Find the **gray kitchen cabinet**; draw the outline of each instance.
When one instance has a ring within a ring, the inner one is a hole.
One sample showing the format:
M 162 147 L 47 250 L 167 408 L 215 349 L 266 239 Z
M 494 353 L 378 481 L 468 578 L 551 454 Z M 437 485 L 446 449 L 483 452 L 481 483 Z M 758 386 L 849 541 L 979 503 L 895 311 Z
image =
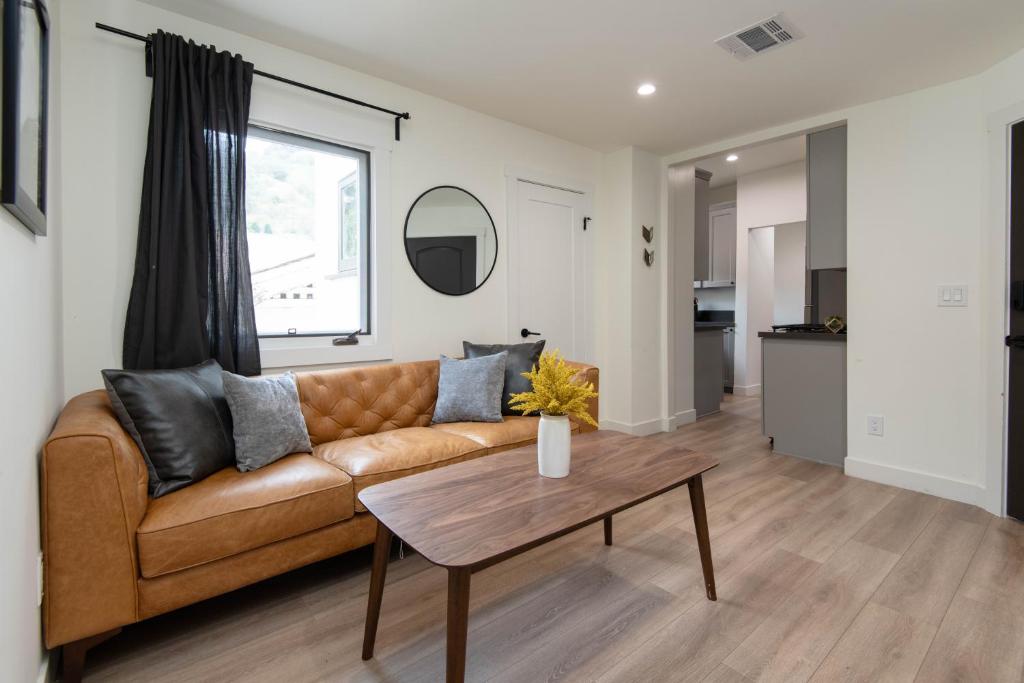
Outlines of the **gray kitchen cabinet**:
M 736 211 L 734 203 L 712 206 L 708 213 L 709 233 L 710 242 L 709 249 L 709 260 L 710 266 L 709 283 L 704 283 L 705 286 L 730 286 L 735 284 L 736 270 Z
M 723 353 L 723 331 L 721 327 L 707 329 L 696 328 L 694 332 L 694 405 L 697 418 L 720 410 L 724 384 L 723 375 L 724 370 Z
M 731 389 L 734 384 L 734 368 L 735 346 L 735 328 L 726 328 L 723 332 L 723 383 L 725 388 Z
M 762 415 L 763 433 L 773 439 L 773 448 L 776 452 L 843 467 L 846 454 L 846 335 L 820 334 L 812 338 L 776 333 L 760 333 L 762 348 Z
M 807 269 L 812 270 L 846 268 L 847 160 L 847 129 L 844 125 L 809 134 L 806 139 L 807 207 Z
M 694 271 L 693 280 L 698 281 L 710 280 L 710 239 L 708 219 L 708 194 L 709 184 L 712 174 L 696 167 L 694 183 Z

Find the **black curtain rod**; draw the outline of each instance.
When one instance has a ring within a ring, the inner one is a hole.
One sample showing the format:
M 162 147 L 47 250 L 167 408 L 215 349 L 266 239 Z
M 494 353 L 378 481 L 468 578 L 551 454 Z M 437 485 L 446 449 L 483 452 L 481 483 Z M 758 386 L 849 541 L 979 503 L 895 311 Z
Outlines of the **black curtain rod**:
M 411 118 L 409 112 L 399 112 L 330 91 L 289 79 L 259 70 L 254 68 L 254 74 L 270 79 L 340 100 L 391 115 L 395 117 L 395 141 L 400 140 L 400 122 Z M 96 28 L 149 44 L 150 38 L 142 35 L 97 22 Z

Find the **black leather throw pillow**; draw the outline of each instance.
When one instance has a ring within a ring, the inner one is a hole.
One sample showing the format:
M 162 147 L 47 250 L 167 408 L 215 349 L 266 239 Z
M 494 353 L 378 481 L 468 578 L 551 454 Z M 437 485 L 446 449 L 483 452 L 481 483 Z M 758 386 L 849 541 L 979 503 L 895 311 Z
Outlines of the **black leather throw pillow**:
M 103 370 L 102 374 L 113 409 L 122 425 L 140 448 L 149 472 L 149 494 L 156 498 L 189 485 L 235 463 L 231 415 L 224 393 L 221 366 L 213 359 L 193 367 L 169 370 Z
M 526 392 L 532 389 L 530 381 L 522 376 L 522 373 L 531 371 L 538 362 L 545 345 L 545 340 L 540 340 L 536 342 L 510 345 L 500 344 L 476 344 L 463 341 L 464 356 L 468 359 L 491 355 L 505 351 L 509 353 L 506 361 L 505 378 L 501 403 L 502 415 L 518 415 L 522 413 L 512 410 L 509 406 L 510 394 Z

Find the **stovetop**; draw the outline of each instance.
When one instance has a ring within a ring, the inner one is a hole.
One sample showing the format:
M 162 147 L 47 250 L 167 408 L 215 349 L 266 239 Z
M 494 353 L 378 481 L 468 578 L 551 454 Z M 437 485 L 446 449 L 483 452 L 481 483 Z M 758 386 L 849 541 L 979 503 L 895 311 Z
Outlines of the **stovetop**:
M 821 324 L 794 324 L 772 325 L 773 332 L 792 332 L 819 333 L 834 334 L 825 325 Z M 846 334 L 845 328 L 838 334 Z

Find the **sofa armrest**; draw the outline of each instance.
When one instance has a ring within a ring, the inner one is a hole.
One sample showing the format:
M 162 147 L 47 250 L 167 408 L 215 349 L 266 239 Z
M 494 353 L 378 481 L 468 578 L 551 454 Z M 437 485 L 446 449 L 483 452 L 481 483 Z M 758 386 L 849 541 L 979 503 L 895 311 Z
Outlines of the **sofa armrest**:
M 51 648 L 138 621 L 138 565 L 135 534 L 148 505 L 148 474 L 144 459 L 133 440 L 120 426 L 103 391 L 95 391 L 73 398 L 62 412 L 44 448 L 42 466 L 42 517 L 43 525 L 45 642 Z
M 578 381 L 587 382 L 593 384 L 595 391 L 599 391 L 599 371 L 598 367 L 589 364 L 566 360 L 568 366 L 578 369 L 575 377 Z M 596 396 L 589 400 L 588 405 L 589 413 L 596 422 L 599 418 L 599 397 Z M 580 421 L 575 418 L 570 418 L 574 423 L 579 425 L 580 432 L 595 431 L 597 428 L 584 422 Z

